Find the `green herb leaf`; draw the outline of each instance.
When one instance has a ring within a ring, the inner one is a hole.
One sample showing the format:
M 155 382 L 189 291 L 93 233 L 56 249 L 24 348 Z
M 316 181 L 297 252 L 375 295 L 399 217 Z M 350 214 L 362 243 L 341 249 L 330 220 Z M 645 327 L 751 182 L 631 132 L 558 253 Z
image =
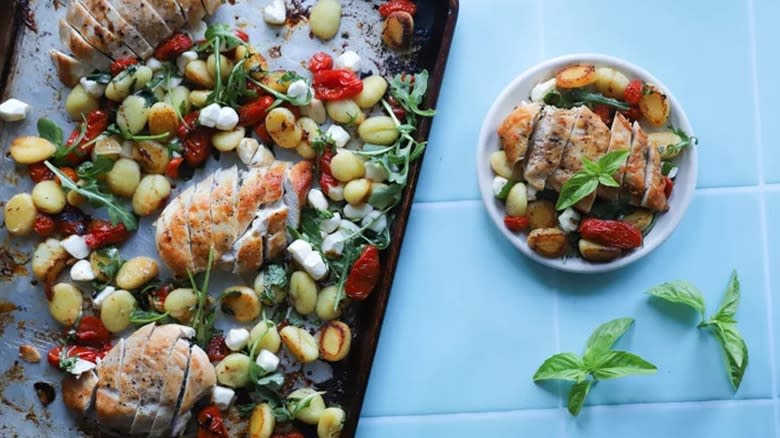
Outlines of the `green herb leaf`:
M 506 200 L 508 197 L 510 190 L 511 192 L 512 187 L 517 184 L 517 182 L 509 181 L 503 186 L 501 190 L 496 197 L 497 198 L 501 200 Z
M 737 272 L 733 271 L 726 289 L 726 293 L 716 313 L 712 318 L 713 319 L 724 322 L 734 322 L 734 318 L 737 310 L 740 296 L 740 284 Z
M 584 157 L 583 158 L 583 169 L 575 173 L 564 184 L 561 189 L 556 205 L 556 210 L 563 210 L 574 205 L 594 192 L 598 189 L 599 184 L 612 187 L 618 187 L 619 183 L 614 179 L 612 175 L 625 164 L 630 151 L 614 151 L 603 156 L 596 164 Z
M 88 74 L 85 78 L 96 82 L 102 85 L 107 85 L 111 81 L 112 77 L 110 73 L 96 72 L 94 73 Z
M 151 311 L 147 311 L 139 309 L 135 309 L 132 313 L 130 317 L 130 323 L 140 325 L 147 324 L 153 322 L 157 322 L 167 318 L 168 316 L 168 312 L 162 313 Z
M 598 178 L 594 178 L 584 173 L 576 173 L 563 185 L 556 203 L 556 209 L 560 211 L 570 207 L 574 205 L 594 192 L 598 188 L 599 184 Z
M 578 416 L 585 401 L 592 385 L 592 381 L 588 380 L 584 380 L 574 384 L 570 390 L 568 398 L 568 410 L 572 416 Z
M 114 165 L 114 161 L 104 156 L 98 156 L 95 161 L 87 161 L 78 166 L 76 170 L 78 177 L 82 180 L 93 180 L 100 176 L 105 174 L 111 170 Z
M 118 249 L 112 246 L 97 249 L 97 257 L 98 261 L 97 266 L 100 273 L 108 279 L 106 284 L 110 283 L 120 269 L 123 262 Z
M 422 101 L 427 90 L 427 86 L 429 77 L 427 70 L 423 70 L 415 75 L 397 75 L 389 81 L 390 89 L 390 93 L 407 112 L 425 117 L 432 117 L 437 112 L 432 109 L 424 110 L 420 108 Z
M 288 398 L 287 406 L 293 418 L 299 414 L 302 410 L 308 408 L 313 400 L 317 397 L 325 394 L 325 392 L 319 391 L 315 391 L 301 398 Z
M 40 137 L 44 138 L 51 142 L 56 147 L 60 147 L 63 143 L 63 133 L 62 129 L 51 120 L 47 118 L 40 118 L 37 123 L 37 129 Z
M 675 158 L 681 153 L 683 149 L 691 147 L 698 144 L 698 138 L 694 136 L 690 136 L 682 130 L 669 126 L 673 133 L 682 139 L 677 143 L 672 145 L 667 145 L 661 148 L 661 158 L 664 160 L 670 160 Z
M 587 374 L 584 363 L 580 357 L 572 353 L 560 353 L 554 355 L 543 362 L 532 378 L 535 382 L 545 380 L 556 379 L 554 380 L 581 381 Z
M 204 349 L 215 334 L 214 323 L 215 316 L 213 307 L 209 306 L 208 301 L 209 294 L 208 289 L 211 273 L 214 263 L 214 250 L 212 246 L 209 251 L 208 264 L 200 287 L 196 284 L 195 279 L 192 273 L 187 271 L 190 284 L 198 299 L 196 306 L 195 314 L 192 321 L 192 328 L 196 331 L 195 340 Z
M 371 195 L 369 196 L 368 203 L 376 209 L 384 210 L 391 208 L 400 203 L 402 196 L 403 187 L 399 184 L 379 185 L 378 184 L 373 187 Z
M 309 104 L 314 96 L 309 81 L 305 80 L 309 88 L 307 94 L 304 96 L 295 98 L 283 93 L 277 91 L 260 82 L 250 79 L 254 83 L 268 93 L 275 97 L 278 100 L 270 107 L 273 108 L 284 102 L 287 102 L 295 106 L 305 106 Z M 295 73 L 296 79 L 303 79 Z M 291 72 L 287 72 L 282 78 L 286 77 Z M 356 114 L 354 118 L 358 118 Z
M 661 284 L 649 290 L 647 293 L 652 296 L 669 302 L 683 304 L 687 305 L 700 313 L 703 320 L 706 310 L 703 296 L 696 286 L 686 281 L 679 280 Z
M 600 173 L 602 174 L 611 175 L 618 171 L 626 162 L 630 153 L 628 150 L 620 150 L 618 151 L 613 151 L 606 154 L 598 161 L 599 168 L 601 169 Z
M 240 45 L 245 45 L 244 41 L 237 37 L 232 27 L 226 24 L 213 24 L 208 27 L 204 35 L 206 40 L 205 42 L 198 46 L 197 50 L 202 51 L 211 47 L 215 41 L 219 41 L 219 43 L 217 51 L 221 52 L 230 50 Z
M 604 380 L 634 375 L 652 374 L 656 372 L 657 368 L 649 362 L 634 354 L 622 351 L 602 351 L 593 366 L 591 373 L 593 377 L 599 380 Z
M 588 91 L 584 89 L 580 88 L 579 89 L 563 90 L 553 90 L 544 97 L 544 103 L 566 109 L 578 106 L 585 105 L 592 109 L 595 105 L 605 105 L 620 111 L 626 111 L 630 109 L 630 105 L 622 101 L 607 97 L 600 93 Z
M 634 322 L 634 318 L 619 318 L 605 323 L 596 328 L 588 340 L 586 346 L 584 355 L 586 362 L 606 351 L 610 350 L 617 341 L 631 326 Z
M 716 336 L 730 360 L 738 367 L 742 366 L 746 349 L 743 339 L 735 323 L 723 323 L 717 322 L 712 326 L 714 327 Z

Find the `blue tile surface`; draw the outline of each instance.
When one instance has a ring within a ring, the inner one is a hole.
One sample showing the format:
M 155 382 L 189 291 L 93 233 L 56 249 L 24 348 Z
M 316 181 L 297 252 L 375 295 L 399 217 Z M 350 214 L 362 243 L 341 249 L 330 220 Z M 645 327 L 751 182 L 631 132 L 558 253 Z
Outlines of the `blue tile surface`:
M 780 315 L 780 297 L 777 293 L 780 289 L 780 248 L 777 244 L 780 240 L 780 231 L 776 227 L 780 222 L 780 190 L 766 193 L 766 209 L 768 230 L 767 233 L 768 251 L 769 261 L 768 259 L 770 289 L 771 293 L 773 315 L 776 319 L 773 327 L 774 349 L 775 352 L 780 351 L 780 323 L 777 322 L 777 316 Z M 776 389 L 776 395 L 780 394 L 780 385 Z
M 775 104 L 780 98 L 780 84 L 777 80 L 777 73 L 780 68 L 780 59 L 777 55 L 777 41 L 780 41 L 780 28 L 776 25 L 780 19 L 780 2 L 772 0 L 754 0 L 755 16 L 756 51 L 756 60 L 759 95 L 758 94 L 761 128 L 761 139 L 763 150 L 765 182 L 780 183 L 780 139 L 775 132 L 778 120 L 778 112 Z
M 541 412 L 517 412 L 494 414 L 435 416 L 390 418 L 369 418 L 361 421 L 358 431 L 359 436 L 378 438 L 393 438 L 470 437 L 560 437 L 563 430 L 563 417 L 560 411 L 545 411 Z

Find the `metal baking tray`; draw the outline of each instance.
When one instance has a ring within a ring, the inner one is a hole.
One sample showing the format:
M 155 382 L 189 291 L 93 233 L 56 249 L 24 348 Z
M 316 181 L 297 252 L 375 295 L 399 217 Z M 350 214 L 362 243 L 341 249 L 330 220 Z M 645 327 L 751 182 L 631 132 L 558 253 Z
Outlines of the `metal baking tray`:
M 382 19 L 376 10 L 383 0 L 342 0 L 344 15 L 339 36 L 324 44 L 310 36 L 305 19 L 314 0 L 287 0 L 288 22 L 284 28 L 269 28 L 262 20 L 262 8 L 268 0 L 236 0 L 234 4 L 224 4 L 209 21 L 236 25 L 248 33 L 254 45 L 266 55 L 272 68 L 302 69 L 301 61 L 320 49 L 336 54 L 348 48 L 357 51 L 364 59 L 363 70 L 389 75 L 426 69 L 431 73 L 425 104 L 428 108 L 436 105 L 458 14 L 458 0 L 416 0 L 414 49 L 401 55 L 385 49 L 381 42 Z M 59 390 L 60 373 L 46 364 L 26 364 L 18 358 L 18 347 L 22 344 L 33 344 L 43 355 L 60 339 L 61 329 L 49 315 L 42 288 L 35 285 L 29 269 L 29 257 L 37 240 L 10 238 L 2 227 L 0 237 L 0 437 L 62 437 L 95 436 L 99 434 L 63 407 Z M 0 203 L 16 193 L 31 190 L 32 184 L 24 167 L 15 165 L 7 153 L 7 146 L 15 136 L 35 134 L 35 124 L 39 117 L 51 118 L 68 132 L 72 124 L 66 118 L 63 106 L 67 90 L 58 80 L 48 56 L 48 48 L 62 48 L 56 30 L 56 23 L 65 13 L 66 0 L 5 0 L 0 20 L 0 98 L 15 97 L 31 104 L 34 108 L 25 122 L 0 125 L 0 142 L 5 152 L 0 163 Z M 337 403 L 346 410 L 347 417 L 342 436 L 351 438 L 355 433 L 411 207 L 422 160 L 417 160 L 410 170 L 409 182 L 392 228 L 392 244 L 382 255 L 383 273 L 377 288 L 368 300 L 353 306 L 348 318 L 354 334 L 352 350 L 347 359 L 327 369 L 302 369 L 304 378 L 308 376 L 329 393 L 325 396 L 328 403 Z M 121 248 L 123 257 L 156 254 L 151 233 L 137 234 Z M 46 408 L 40 403 L 33 385 L 37 382 L 49 382 L 57 391 L 57 399 Z M 213 160 L 199 173 L 203 175 L 234 163 L 230 157 L 224 157 L 218 163 Z M 216 278 L 212 292 L 237 281 L 224 273 Z M 421 140 L 428 138 L 432 120 L 423 119 L 416 135 Z M 140 228 L 150 229 L 153 218 L 143 218 Z M 312 429 L 303 429 L 306 436 L 317 436 Z M 190 183 L 182 183 L 175 189 L 175 195 Z M 242 422 L 232 432 L 239 436 Z M 443 145 L 429 144 L 433 149 Z

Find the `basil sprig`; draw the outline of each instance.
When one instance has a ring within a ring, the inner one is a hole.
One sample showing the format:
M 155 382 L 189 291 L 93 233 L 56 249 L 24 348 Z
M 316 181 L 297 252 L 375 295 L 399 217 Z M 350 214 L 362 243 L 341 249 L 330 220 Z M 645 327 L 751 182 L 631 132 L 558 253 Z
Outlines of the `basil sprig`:
M 631 318 L 620 318 L 605 323 L 599 326 L 590 337 L 587 342 L 584 354 L 582 358 L 574 353 L 562 353 L 556 354 L 547 359 L 538 369 L 533 377 L 534 382 L 549 380 L 561 380 L 575 382 L 570 390 L 568 398 L 568 410 L 574 416 L 578 415 L 590 390 L 597 381 L 635 375 L 653 374 L 657 369 L 654 365 L 635 354 L 623 351 L 611 350 L 614 344 L 630 327 L 635 321 Z
M 571 176 L 561 189 L 559 197 L 556 205 L 557 210 L 563 210 L 574 205 L 578 202 L 597 190 L 598 186 L 602 185 L 610 187 L 619 187 L 620 183 L 617 182 L 612 175 L 625 164 L 630 152 L 626 150 L 609 152 L 596 162 L 594 162 L 585 157 L 582 158 L 582 169 Z
M 714 335 L 721 345 L 726 361 L 728 376 L 734 391 L 738 390 L 748 364 L 749 357 L 748 348 L 737 327 L 737 322 L 735 318 L 740 296 L 740 285 L 737 273 L 733 271 L 728 284 L 725 295 L 717 311 L 709 319 L 705 319 L 705 303 L 702 293 L 693 285 L 684 281 L 677 281 L 664 283 L 649 290 L 648 294 L 652 296 L 669 302 L 687 305 L 700 313 L 702 319 L 697 327 L 708 329 Z

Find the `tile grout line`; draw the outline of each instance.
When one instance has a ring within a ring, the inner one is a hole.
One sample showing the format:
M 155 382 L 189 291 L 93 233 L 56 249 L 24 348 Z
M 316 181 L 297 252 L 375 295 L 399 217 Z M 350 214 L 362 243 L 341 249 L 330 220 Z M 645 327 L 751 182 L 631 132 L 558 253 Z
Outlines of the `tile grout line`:
M 762 239 L 762 266 L 767 317 L 769 363 L 771 370 L 771 391 L 775 436 L 780 436 L 780 410 L 777 399 L 777 378 L 773 306 L 773 302 L 771 290 L 771 277 L 769 263 L 769 253 L 767 215 L 763 151 L 762 127 L 761 122 L 757 51 L 755 4 L 753 0 L 747 0 L 749 44 L 752 70 L 752 83 L 754 122 L 754 138 L 757 146 L 756 155 L 758 166 L 757 170 L 759 193 L 760 226 Z

